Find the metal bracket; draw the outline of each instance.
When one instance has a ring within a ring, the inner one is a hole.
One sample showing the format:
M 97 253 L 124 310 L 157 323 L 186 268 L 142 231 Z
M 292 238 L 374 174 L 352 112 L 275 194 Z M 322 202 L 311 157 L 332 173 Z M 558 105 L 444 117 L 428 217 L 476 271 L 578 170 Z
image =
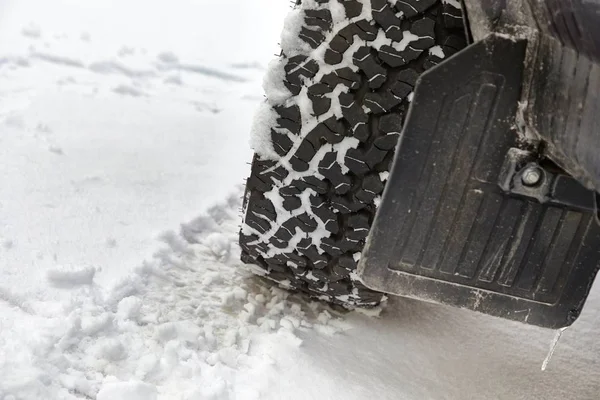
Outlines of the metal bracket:
M 509 148 L 499 178 L 499 185 L 503 191 L 509 194 L 531 198 L 536 200 L 540 203 L 547 203 L 560 206 L 565 206 L 576 210 L 597 212 L 597 194 L 593 191 L 588 189 L 571 176 L 555 168 L 546 167 L 542 164 L 534 152 L 513 148 Z

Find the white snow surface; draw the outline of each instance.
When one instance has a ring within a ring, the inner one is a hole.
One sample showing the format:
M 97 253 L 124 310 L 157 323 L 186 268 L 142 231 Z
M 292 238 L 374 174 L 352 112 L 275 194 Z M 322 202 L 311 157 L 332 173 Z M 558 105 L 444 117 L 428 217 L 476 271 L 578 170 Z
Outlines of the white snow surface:
M 580 319 L 564 333 L 545 372 L 539 370 L 556 333 L 448 307 L 392 297 L 383 309 L 368 313 L 341 311 L 286 292 L 243 269 L 237 244 L 243 183 L 252 154 L 248 144 L 253 112 L 263 101 L 261 82 L 270 59 L 278 52 L 276 42 L 290 3 L 276 0 L 230 0 L 225 8 L 221 0 L 126 1 L 106 0 L 5 0 L 0 3 L 0 283 L 0 400 L 72 399 L 122 400 L 277 399 L 595 399 L 600 391 L 600 291 L 596 284 Z

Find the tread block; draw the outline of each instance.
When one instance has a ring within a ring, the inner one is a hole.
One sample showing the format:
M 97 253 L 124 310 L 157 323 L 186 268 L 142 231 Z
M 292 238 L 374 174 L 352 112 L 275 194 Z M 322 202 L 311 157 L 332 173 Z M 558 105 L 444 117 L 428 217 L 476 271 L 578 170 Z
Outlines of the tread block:
M 332 207 L 337 210 L 343 214 L 353 213 L 362 209 L 367 205 L 357 201 L 350 200 L 347 196 L 342 196 L 334 195 L 331 200 Z
M 273 144 L 273 148 L 279 155 L 284 156 L 290 151 L 293 145 L 292 141 L 287 134 L 281 133 L 271 129 L 271 136 Z
M 313 96 L 326 94 L 331 92 L 331 88 L 327 85 L 325 84 L 319 83 L 317 84 L 311 85 L 308 89 L 308 94 L 313 95 Z
M 351 149 L 346 153 L 345 160 L 345 164 L 353 173 L 357 175 L 361 175 L 369 171 L 369 167 L 367 163 L 362 159 L 363 155 L 361 151 L 357 149 Z
M 338 84 L 342 84 L 346 86 L 350 89 L 357 89 L 361 84 L 362 80 L 359 74 L 354 72 L 349 67 L 345 67 L 336 70 L 333 72 L 324 76 L 321 81 L 332 88 L 335 88 Z
M 332 19 L 330 11 L 326 9 L 322 9 L 320 10 L 305 10 L 305 23 L 309 26 L 321 28 L 322 30 L 329 31 L 332 26 Z
M 312 143 L 306 138 L 304 138 L 296 151 L 295 156 L 307 163 L 311 161 L 316 152 L 316 150 Z
M 311 143 L 315 151 L 321 147 L 322 141 L 333 144 L 338 143 L 343 139 L 344 127 L 333 117 L 317 125 L 312 131 L 308 133 L 305 139 Z
M 354 23 L 355 33 L 360 38 L 365 41 L 372 41 L 376 39 L 379 31 L 378 27 L 374 24 L 373 24 L 366 20 L 362 19 Z
M 326 49 L 324 57 L 324 61 L 328 64 L 332 65 L 336 65 L 342 62 L 343 58 L 343 54 L 336 52 L 331 49 Z
M 387 151 L 392 150 L 394 149 L 399 139 L 400 134 L 388 134 L 385 136 L 380 137 L 374 140 L 374 146 L 381 150 Z
M 292 211 L 299 208 L 301 205 L 301 201 L 298 197 L 294 196 L 289 196 L 284 199 L 283 204 L 284 209 L 288 211 Z M 276 215 L 273 216 L 276 217 Z
M 347 50 L 351 43 L 349 42 L 348 41 L 345 37 L 338 33 L 337 35 L 333 37 L 331 41 L 329 43 L 329 48 L 334 51 L 339 53 L 342 54 Z
M 343 2 L 342 3 L 342 4 L 345 9 L 346 18 L 350 19 L 353 18 L 357 17 L 362 13 L 363 5 L 359 1 L 355 0 L 347 0 Z
M 417 41 L 412 41 L 409 45 L 412 49 L 424 50 L 429 48 L 435 44 L 435 35 L 434 31 L 435 23 L 432 19 L 426 18 L 415 21 L 411 26 L 410 31 L 414 34 L 420 37 Z
M 367 46 L 363 46 L 356 51 L 353 56 L 353 59 L 356 65 L 367 75 L 370 89 L 378 89 L 385 81 L 387 76 L 387 70 L 378 64 L 376 60 L 375 55 L 371 53 L 371 49 Z
M 314 49 L 320 46 L 323 41 L 325 40 L 325 36 L 321 32 L 315 31 L 302 27 L 300 32 L 298 36 Z
M 379 49 L 378 54 L 379 58 L 384 62 L 391 67 L 399 67 L 405 65 L 409 60 L 404 56 L 403 52 L 398 51 L 393 47 L 388 45 L 384 45 Z
M 300 110 L 298 106 L 297 105 L 293 105 L 288 107 L 282 106 L 275 106 L 274 108 L 277 113 L 283 118 L 299 123 L 301 115 L 300 114 Z
M 393 27 L 399 28 L 401 24 L 401 20 L 396 16 L 393 10 L 387 0 L 372 0 L 371 3 L 373 19 L 381 26 L 386 34 Z
M 378 128 L 381 133 L 386 135 L 392 133 L 399 133 L 401 132 L 403 120 L 401 116 L 397 114 L 386 114 L 388 115 L 381 116 L 378 123 Z
M 352 183 L 349 177 L 343 174 L 341 166 L 337 161 L 338 152 L 328 152 L 319 164 L 318 171 L 319 173 L 329 179 L 334 189 L 338 193 L 342 194 L 347 192 L 351 186 Z M 337 189 L 341 187 L 341 191 Z
M 314 115 L 319 116 L 325 114 L 330 109 L 331 103 L 331 99 L 323 96 L 309 95 L 309 99 L 311 100 Z
M 442 13 L 445 27 L 451 29 L 459 29 L 463 28 L 462 11 L 458 9 L 450 4 L 442 4 Z
M 342 108 L 342 113 L 344 117 L 350 125 L 354 137 L 363 142 L 369 138 L 370 134 L 367 123 L 368 123 L 368 117 L 356 101 L 353 95 L 348 93 L 342 93 L 339 98 L 340 104 Z
M 402 98 L 394 96 L 392 93 L 388 92 L 386 93 L 367 93 L 364 99 L 364 104 L 372 113 L 376 114 L 380 114 L 385 113 L 389 111 L 393 108 L 398 105 L 402 102 Z
M 401 12 L 405 18 L 411 18 L 417 15 L 422 13 L 434 5 L 438 0 L 398 0 L 395 5 L 395 9 L 399 12 Z

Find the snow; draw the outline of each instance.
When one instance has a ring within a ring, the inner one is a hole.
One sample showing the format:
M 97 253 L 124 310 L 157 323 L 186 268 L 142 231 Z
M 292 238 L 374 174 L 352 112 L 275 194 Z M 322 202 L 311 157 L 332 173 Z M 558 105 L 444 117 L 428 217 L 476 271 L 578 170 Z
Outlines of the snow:
M 303 54 L 310 52 L 310 46 L 305 42 L 299 38 L 300 31 L 304 24 L 304 13 L 301 8 L 294 8 L 287 13 L 284 20 L 284 26 L 281 33 L 281 38 L 280 42 L 282 50 L 290 57 L 291 57 L 300 53 Z
M 283 58 L 276 58 L 270 62 L 263 81 L 263 86 L 264 92 L 270 104 L 277 105 L 282 104 L 291 96 L 291 92 L 284 86 L 285 70 L 284 71 L 285 62 Z
M 263 159 L 277 160 L 280 156 L 274 151 L 273 144 L 271 137 L 271 127 L 275 126 L 278 116 L 278 115 L 268 102 L 265 101 L 259 105 L 256 111 L 251 129 L 250 130 L 250 147 Z
M 529 399 L 595 398 L 600 388 L 599 356 L 600 292 L 596 284 L 580 319 L 564 333 L 545 372 L 539 371 L 555 332 L 409 299 L 390 298 L 385 308 L 359 312 L 332 308 L 285 291 L 245 270 L 239 260 L 238 235 L 243 182 L 252 156 L 248 143 L 253 112 L 262 102 L 261 78 L 269 61 L 278 50 L 276 44 L 288 3 L 272 0 L 232 1 L 225 17 L 222 2 L 205 0 L 141 1 L 8 0 L 0 2 L 0 223 L 0 399 L 194 400 L 203 399 L 457 399 L 474 398 Z M 348 140 L 336 148 L 341 153 L 354 145 Z
M 157 391 L 154 386 L 138 381 L 129 381 L 127 382 L 117 382 L 110 384 L 106 384 L 99 392 L 97 396 L 97 400 L 157 400 Z
M 96 269 L 92 267 L 81 268 L 64 267 L 60 266 L 57 268 L 47 270 L 47 278 L 50 284 L 57 287 L 63 287 L 68 288 L 81 285 L 92 285 L 96 273 Z
M 432 47 L 429 50 L 429 54 L 432 55 L 439 57 L 441 59 L 445 58 L 445 55 L 441 46 L 437 45 Z
M 555 351 L 562 334 L 562 333 L 568 328 L 564 327 L 557 330 L 554 338 L 551 344 L 547 355 L 542 364 L 541 369 L 543 371 L 545 371 Z
M 411 42 L 419 40 L 421 37 L 414 34 L 407 30 L 402 31 L 403 37 L 400 42 L 394 42 L 390 39 L 386 37 L 383 31 L 379 31 L 376 39 L 372 43 L 373 47 L 379 50 L 383 45 L 392 46 L 396 51 L 400 52 L 404 50 L 409 46 Z
M 461 9 L 461 4 L 459 0 L 442 0 L 442 3 L 445 4 L 451 5 L 453 7 L 459 9 Z

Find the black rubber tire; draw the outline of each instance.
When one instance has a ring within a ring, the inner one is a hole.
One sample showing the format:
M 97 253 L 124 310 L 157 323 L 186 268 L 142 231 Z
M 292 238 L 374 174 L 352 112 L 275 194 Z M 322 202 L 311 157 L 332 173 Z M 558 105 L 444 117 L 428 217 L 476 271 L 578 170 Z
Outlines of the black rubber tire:
M 296 33 L 305 45 L 283 47 L 284 83 L 289 93 L 281 99 L 268 99 L 268 104 L 277 114 L 276 122 L 271 126 L 270 134 L 275 157 L 255 156 L 246 189 L 243 224 L 240 235 L 243 262 L 257 264 L 267 276 L 287 287 L 300 290 L 319 298 L 344 305 L 375 306 L 384 296 L 363 286 L 353 274 L 375 213 L 409 104 L 415 82 L 419 74 L 441 61 L 441 51 L 446 58 L 465 46 L 461 11 L 453 6 L 457 1 L 442 3 L 438 0 L 306 0 L 294 11 L 302 13 L 303 25 Z M 371 10 L 365 10 L 365 4 L 371 4 Z

